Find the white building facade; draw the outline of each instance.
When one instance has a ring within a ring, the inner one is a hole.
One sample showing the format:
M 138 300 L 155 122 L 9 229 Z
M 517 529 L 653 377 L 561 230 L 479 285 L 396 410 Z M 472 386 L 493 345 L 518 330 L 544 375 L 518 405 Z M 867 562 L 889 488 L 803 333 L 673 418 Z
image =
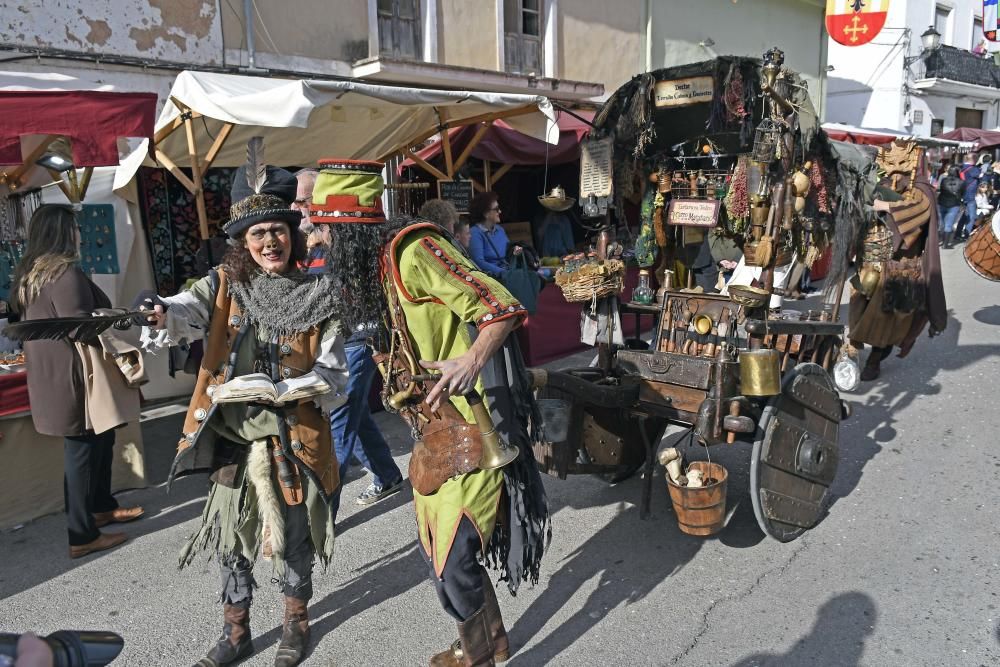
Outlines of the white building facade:
M 982 0 L 891 0 L 885 28 L 873 41 L 863 46 L 847 47 L 830 40 L 828 57 L 830 66 L 827 91 L 826 120 L 856 126 L 887 129 L 919 136 L 935 136 L 959 127 L 991 129 L 1000 127 L 1000 66 L 993 56 L 1000 46 L 984 40 L 982 24 Z M 925 51 L 921 36 L 933 27 L 940 35 L 940 47 Z M 988 57 L 973 54 L 973 50 L 984 41 Z

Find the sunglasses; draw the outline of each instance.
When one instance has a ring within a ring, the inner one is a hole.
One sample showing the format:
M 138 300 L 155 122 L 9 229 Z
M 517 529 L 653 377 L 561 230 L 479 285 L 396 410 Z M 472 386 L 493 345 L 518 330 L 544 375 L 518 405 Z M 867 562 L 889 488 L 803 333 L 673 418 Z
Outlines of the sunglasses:
M 490 211 L 499 211 L 501 210 L 499 205 L 495 205 L 488 209 Z

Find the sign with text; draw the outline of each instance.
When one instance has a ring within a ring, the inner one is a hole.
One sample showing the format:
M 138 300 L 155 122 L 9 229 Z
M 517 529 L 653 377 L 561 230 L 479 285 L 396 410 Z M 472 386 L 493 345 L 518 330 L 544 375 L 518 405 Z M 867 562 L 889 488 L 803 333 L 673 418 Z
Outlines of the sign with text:
M 581 143 L 581 159 L 580 192 L 581 206 L 584 199 L 592 195 L 598 198 L 610 197 L 612 193 L 612 138 L 596 140 L 587 139 Z
M 683 106 L 700 103 L 711 102 L 714 94 L 714 79 L 710 76 L 703 76 L 689 78 L 657 82 L 654 87 L 654 103 L 657 108 L 665 108 Z
M 443 200 L 450 202 L 456 209 L 460 213 L 468 213 L 471 200 L 474 194 L 473 184 L 471 180 L 440 181 L 440 179 L 437 184 L 438 190 L 438 197 Z
M 721 201 L 717 200 L 675 199 L 670 202 L 668 213 L 668 224 L 673 225 L 711 228 L 717 225 Z

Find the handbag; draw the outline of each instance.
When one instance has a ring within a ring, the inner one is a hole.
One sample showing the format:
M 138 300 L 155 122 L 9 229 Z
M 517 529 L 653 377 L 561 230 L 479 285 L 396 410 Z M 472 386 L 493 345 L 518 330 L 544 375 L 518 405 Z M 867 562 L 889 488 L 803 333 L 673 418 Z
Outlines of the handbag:
M 511 267 L 503 272 L 500 277 L 500 281 L 507 289 L 524 307 L 530 316 L 536 313 L 537 307 L 538 295 L 543 285 L 543 281 L 540 275 L 529 267 L 527 259 L 522 252 L 513 256 L 511 260 Z

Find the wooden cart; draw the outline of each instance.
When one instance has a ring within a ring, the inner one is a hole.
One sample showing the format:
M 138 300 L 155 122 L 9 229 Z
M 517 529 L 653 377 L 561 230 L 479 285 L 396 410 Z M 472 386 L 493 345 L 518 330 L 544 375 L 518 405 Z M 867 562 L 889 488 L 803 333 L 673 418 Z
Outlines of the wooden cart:
M 536 459 L 546 473 L 563 478 L 570 474 L 596 473 L 620 480 L 641 468 L 644 472 L 640 510 L 642 518 L 649 518 L 657 446 L 668 424 L 690 428 L 696 441 L 705 446 L 724 446 L 737 440 L 753 442 L 750 485 L 754 511 L 762 529 L 777 540 L 791 541 L 816 524 L 823 513 L 825 497 L 835 475 L 838 459 L 838 429 L 846 410 L 828 373 L 838 354 L 844 326 L 830 322 L 767 319 L 766 309 L 742 309 L 725 296 L 669 292 L 670 303 L 718 322 L 727 312 L 740 321 L 740 335 L 718 343 L 729 348 L 708 355 L 711 338 L 699 335 L 680 347 L 689 353 L 665 352 L 667 332 L 659 332 L 652 350 L 617 350 L 610 373 L 593 368 L 549 372 L 538 397 L 563 399 L 570 405 L 570 430 L 565 440 L 535 446 Z M 781 380 L 779 393 L 771 396 L 749 396 L 741 388 L 739 351 L 773 348 L 780 353 Z

